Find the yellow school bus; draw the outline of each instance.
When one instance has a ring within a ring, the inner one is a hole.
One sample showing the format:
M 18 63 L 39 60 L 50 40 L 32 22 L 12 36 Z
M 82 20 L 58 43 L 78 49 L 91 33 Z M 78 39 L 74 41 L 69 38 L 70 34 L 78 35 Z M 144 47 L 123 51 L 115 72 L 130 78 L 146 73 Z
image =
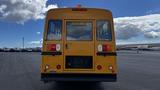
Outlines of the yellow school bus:
M 45 82 L 52 81 L 98 81 L 111 82 L 115 82 L 117 78 L 117 73 L 116 54 L 115 37 L 114 30 L 113 19 L 111 11 L 103 9 L 91 8 L 76 7 L 74 8 L 63 8 L 53 9 L 49 10 L 46 16 L 45 25 L 44 35 L 43 40 L 42 56 L 41 67 L 41 80 Z

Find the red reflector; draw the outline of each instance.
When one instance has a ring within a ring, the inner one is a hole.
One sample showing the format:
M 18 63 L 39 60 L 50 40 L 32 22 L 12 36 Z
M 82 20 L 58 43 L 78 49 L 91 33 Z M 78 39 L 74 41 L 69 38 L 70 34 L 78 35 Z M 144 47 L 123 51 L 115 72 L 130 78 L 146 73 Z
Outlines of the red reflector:
M 103 51 L 110 51 L 110 46 L 108 45 L 103 45 Z
M 56 44 L 48 44 L 47 47 L 47 51 L 56 51 Z
M 57 65 L 56 67 L 57 69 L 61 69 L 61 65 Z
M 98 70 L 101 70 L 102 68 L 101 64 L 100 66 L 99 64 L 97 67 Z

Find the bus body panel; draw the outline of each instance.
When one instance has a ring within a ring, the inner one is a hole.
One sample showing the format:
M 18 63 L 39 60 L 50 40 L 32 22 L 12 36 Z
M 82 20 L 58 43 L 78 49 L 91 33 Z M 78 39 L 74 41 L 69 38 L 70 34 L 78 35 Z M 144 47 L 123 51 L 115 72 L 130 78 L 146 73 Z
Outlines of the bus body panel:
M 60 81 L 67 80 L 67 81 L 71 80 L 76 81 L 86 80 L 87 82 L 87 78 L 83 79 L 82 78 L 81 76 L 86 75 L 86 76 L 82 77 L 88 77 L 88 73 L 92 78 L 88 80 L 91 81 L 116 81 L 117 67 L 116 58 L 115 39 L 113 23 L 113 19 L 112 14 L 110 11 L 101 9 L 97 9 L 87 8 L 87 11 L 72 11 L 72 8 L 65 8 L 61 9 L 54 9 L 47 12 L 45 25 L 44 38 L 42 52 L 41 72 L 42 78 L 43 81 L 56 80 Z M 77 21 L 78 22 L 92 22 L 92 34 L 93 36 L 91 41 L 77 41 L 67 40 L 67 29 L 66 23 L 70 21 L 73 22 Z M 93 61 L 92 62 L 92 68 L 84 68 L 86 69 L 80 68 L 66 68 L 66 56 L 70 57 L 75 56 L 79 57 L 84 56 L 92 56 Z M 106 41 L 98 41 L 96 35 L 96 26 L 97 20 L 108 20 L 110 23 L 112 36 L 112 40 Z M 61 40 L 50 40 L 52 41 L 47 40 L 47 32 L 48 28 L 49 20 L 62 20 L 62 36 Z M 110 46 L 110 54 L 105 55 L 101 55 L 97 54 L 98 52 L 98 48 L 96 47 L 100 44 L 106 44 Z M 47 45 L 50 44 L 60 44 L 61 50 L 56 54 L 58 55 L 51 55 L 54 53 L 47 51 Z M 99 65 L 103 66 L 100 70 L 96 68 Z M 61 65 L 60 69 L 57 69 L 57 65 Z M 112 66 L 113 70 L 109 70 L 109 66 Z M 77 77 L 72 77 L 71 79 L 72 74 L 74 76 L 76 73 Z M 46 70 L 46 65 L 50 68 Z M 103 78 L 103 75 L 107 76 Z M 61 76 L 61 78 L 59 77 L 57 76 Z M 102 78 L 99 77 L 102 76 Z

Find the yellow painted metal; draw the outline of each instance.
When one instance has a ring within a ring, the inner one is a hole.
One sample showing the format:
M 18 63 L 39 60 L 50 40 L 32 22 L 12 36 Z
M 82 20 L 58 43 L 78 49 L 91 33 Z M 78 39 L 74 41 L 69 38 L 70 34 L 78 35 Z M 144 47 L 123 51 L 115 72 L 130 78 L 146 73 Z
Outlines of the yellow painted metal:
M 98 50 L 97 51 L 97 46 L 100 44 L 107 44 L 111 46 L 111 52 L 116 52 L 115 42 L 115 38 L 113 20 L 112 14 L 110 11 L 102 9 L 96 9 L 88 8 L 87 11 L 72 11 L 72 8 L 63 8 L 61 9 L 53 9 L 49 11 L 48 12 L 46 16 L 45 28 L 44 33 L 44 38 L 42 52 L 47 52 L 46 45 L 49 44 L 59 44 L 61 45 L 61 49 L 62 55 L 56 56 L 46 55 L 42 55 L 41 68 L 41 73 L 84 73 L 104 73 L 104 74 L 108 73 L 116 74 L 117 72 L 116 56 L 97 56 L 96 54 Z M 69 21 L 77 21 L 92 22 L 93 24 L 93 40 L 91 41 L 67 41 L 66 38 L 66 22 Z M 93 56 L 93 69 L 65 69 L 65 56 L 68 55 L 74 55 L 89 56 Z M 96 38 L 96 21 L 98 20 L 109 20 L 111 24 L 112 36 L 112 41 L 97 41 Z M 48 20 L 50 20 L 51 19 L 62 20 L 62 40 L 58 41 L 48 41 L 46 40 L 48 25 Z M 58 70 L 56 69 L 56 65 L 61 65 L 62 68 Z M 102 69 L 101 70 L 97 70 L 97 65 L 101 65 L 102 67 Z M 108 68 L 111 64 L 113 67 L 113 71 L 109 70 Z M 47 70 L 45 70 L 45 65 L 49 65 L 49 69 Z M 66 43 L 68 47 L 68 48 L 65 47 Z

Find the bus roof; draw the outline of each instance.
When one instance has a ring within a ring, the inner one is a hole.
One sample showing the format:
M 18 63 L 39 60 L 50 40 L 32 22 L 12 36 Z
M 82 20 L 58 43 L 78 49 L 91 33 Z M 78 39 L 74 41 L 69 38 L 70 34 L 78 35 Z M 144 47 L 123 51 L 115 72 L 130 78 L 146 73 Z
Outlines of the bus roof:
M 97 8 L 87 8 L 83 7 L 79 8 L 73 7 L 69 7 L 71 8 L 58 8 L 50 9 L 48 12 L 60 10 L 65 10 L 63 11 L 68 10 L 78 9 L 76 10 L 80 9 L 85 10 L 83 9 L 90 10 L 99 11 L 103 11 L 107 12 L 112 13 L 111 11 L 107 9 Z
M 112 16 L 112 12 L 110 10 L 97 8 L 55 8 L 57 9 L 52 9 L 48 11 L 47 16 L 46 18 L 49 19 L 54 19 L 52 18 L 57 19 L 61 19 L 59 18 L 68 19 L 107 19 L 107 18 L 111 20 L 113 18 Z

